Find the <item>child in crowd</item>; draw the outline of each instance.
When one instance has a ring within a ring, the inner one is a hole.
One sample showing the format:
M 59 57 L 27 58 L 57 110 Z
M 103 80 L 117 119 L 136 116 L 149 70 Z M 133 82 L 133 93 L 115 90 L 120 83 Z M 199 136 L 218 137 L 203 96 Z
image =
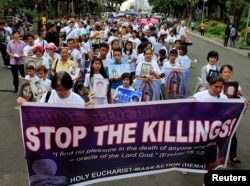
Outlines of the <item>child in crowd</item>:
M 84 84 L 85 89 L 87 92 L 89 96 L 89 98 L 94 100 L 95 104 L 106 104 L 108 103 L 107 98 L 107 96 L 103 97 L 95 97 L 95 93 L 93 89 L 94 79 L 106 79 L 107 81 L 107 75 L 104 69 L 104 67 L 101 59 L 100 58 L 96 58 L 92 60 L 91 64 L 90 73 L 86 74 Z
M 170 68 L 171 70 L 171 68 L 173 69 L 177 69 L 181 68 L 181 65 L 180 64 L 176 62 L 176 58 L 178 57 L 178 51 L 176 49 L 172 49 L 172 51 L 171 49 L 168 57 L 168 61 L 165 63 L 164 64 L 161 70 L 162 76 L 163 78 L 165 74 L 165 71 Z
M 187 55 L 187 47 L 183 45 L 180 47 L 178 58 L 177 56 L 176 61 L 176 62 L 180 64 L 182 68 L 189 69 L 191 66 L 191 61 Z
M 219 58 L 219 53 L 216 51 L 210 51 L 207 56 L 207 58 L 208 64 L 202 67 L 201 71 L 202 87 L 205 89 L 209 88 L 208 87 L 208 78 L 209 72 L 210 70 L 214 70 L 215 72 L 217 71 L 218 73 L 216 74 L 219 74 L 220 68 L 220 67 L 216 65 L 217 62 Z
M 122 55 L 123 57 L 123 61 L 127 61 L 130 65 L 130 72 L 133 79 L 135 75 L 136 62 L 137 58 L 136 50 L 133 49 L 133 43 L 130 41 L 126 41 L 126 43 L 125 43 Z
M 136 90 L 132 87 L 131 86 L 133 82 L 133 81 L 132 77 L 130 73 L 123 73 L 121 77 L 122 83 L 122 85 L 118 86 L 115 91 L 113 99 L 114 100 L 118 99 L 116 98 L 118 94 L 118 89 L 121 88 L 134 91 Z
M 115 39 L 113 41 L 112 39 L 111 45 L 111 49 L 107 55 L 107 59 L 108 58 L 113 61 L 114 59 L 114 49 L 119 48 L 120 48 L 120 44 L 119 40 Z
M 31 81 L 40 79 L 36 76 L 35 71 L 35 64 L 31 63 L 30 62 L 27 66 L 26 70 L 27 72 L 27 76 L 26 74 L 25 79 L 31 80 Z
M 160 68 L 160 71 L 165 63 L 166 61 L 167 63 L 167 59 L 166 50 L 164 49 L 160 49 L 159 52 L 159 56 L 157 62 Z

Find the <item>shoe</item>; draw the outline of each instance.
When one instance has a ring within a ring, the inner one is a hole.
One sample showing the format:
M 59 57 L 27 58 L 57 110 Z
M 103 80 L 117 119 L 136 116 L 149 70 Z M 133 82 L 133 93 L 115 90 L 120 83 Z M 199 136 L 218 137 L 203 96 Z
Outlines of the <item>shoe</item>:
M 184 171 L 180 173 L 184 174 L 182 175 L 187 175 L 189 173 Z
M 230 161 L 234 163 L 241 163 L 241 161 L 237 158 L 239 157 L 233 157 L 235 158 L 230 158 Z
M 9 65 L 6 67 L 9 69 L 11 69 L 11 66 Z
M 2 68 L 6 68 L 8 66 L 4 65 L 3 64 Z

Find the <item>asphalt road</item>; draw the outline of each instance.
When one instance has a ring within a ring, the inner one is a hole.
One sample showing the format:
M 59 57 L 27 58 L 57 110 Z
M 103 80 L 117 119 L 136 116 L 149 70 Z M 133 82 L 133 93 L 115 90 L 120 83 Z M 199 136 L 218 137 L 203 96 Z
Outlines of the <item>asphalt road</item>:
M 0 115 L 0 186 L 28 186 L 25 156 L 23 148 L 20 123 L 18 110 L 14 109 L 16 105 L 15 98 L 16 100 L 17 95 L 9 91 L 13 90 L 12 79 L 10 70 L 6 69 L 0 69 L 0 101 L 1 99 Z M 249 87 L 250 77 L 249 73 L 250 65 L 250 60 L 246 56 L 246 51 L 229 48 L 223 48 L 221 43 L 195 36 L 191 33 L 190 38 L 195 45 L 188 47 L 188 54 L 190 58 L 198 60 L 197 64 L 190 70 L 190 74 L 188 88 L 186 95 L 188 96 L 192 95 L 195 85 L 196 79 L 200 74 L 200 68 L 207 63 L 206 58 L 209 51 L 214 50 L 218 51 L 220 55 L 218 65 L 228 64 L 233 65 L 234 69 L 234 79 L 239 81 L 244 93 L 245 97 L 250 98 L 250 91 Z M 94 184 L 96 186 L 135 186 L 139 185 L 150 186 L 163 186 L 167 185 L 184 186 L 201 186 L 203 181 L 203 174 L 191 173 L 187 175 L 183 175 L 179 172 L 175 171 L 165 173 L 152 175 L 106 182 Z M 229 161 L 226 169 L 250 169 L 250 160 L 249 151 L 250 153 L 249 138 L 250 130 L 249 119 L 250 112 L 246 112 L 242 119 L 237 131 L 238 141 L 238 155 L 243 162 L 239 164 L 234 164 Z

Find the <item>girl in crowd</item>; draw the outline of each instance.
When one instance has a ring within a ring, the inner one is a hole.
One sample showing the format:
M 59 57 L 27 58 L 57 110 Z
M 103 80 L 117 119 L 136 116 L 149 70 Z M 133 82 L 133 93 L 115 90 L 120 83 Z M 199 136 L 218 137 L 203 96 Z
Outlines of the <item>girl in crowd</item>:
M 123 60 L 121 61 L 127 61 L 130 65 L 130 72 L 133 79 L 135 75 L 135 71 L 136 65 L 137 55 L 136 50 L 133 49 L 133 43 L 130 41 L 126 41 L 126 44 L 125 42 L 123 53 L 122 52 Z
M 61 71 L 57 73 L 56 73 L 54 77 L 52 79 L 52 91 L 49 91 L 45 94 L 43 96 L 40 101 L 42 103 L 49 102 L 47 103 L 67 104 L 76 104 L 80 105 L 86 104 L 85 105 L 86 106 L 95 103 L 92 101 L 90 101 L 85 104 L 84 100 L 77 94 L 71 91 L 71 90 L 73 86 L 73 82 L 71 77 L 67 72 Z M 18 97 L 17 100 L 17 104 L 21 105 L 25 102 L 28 101 L 21 97 Z
M 219 58 L 219 53 L 216 51 L 210 51 L 207 56 L 207 58 L 208 64 L 202 67 L 201 71 L 202 87 L 205 89 L 209 88 L 208 87 L 208 77 L 210 69 L 216 71 L 218 71 L 218 75 L 219 73 L 220 67 L 216 65 L 217 62 Z
M 114 52 L 113 51 L 115 48 L 119 48 L 120 46 L 120 44 L 119 40 L 115 39 L 113 41 L 112 39 L 111 45 L 111 49 L 107 55 L 108 56 L 106 57 L 112 61 L 114 61 Z
M 117 98 L 118 93 L 118 89 L 121 88 L 134 91 L 136 90 L 132 87 L 131 86 L 133 82 L 133 81 L 132 77 L 130 73 L 123 73 L 121 77 L 122 83 L 122 85 L 118 86 L 115 91 L 113 99 L 116 100 Z
M 187 47 L 183 45 L 180 47 L 178 58 L 177 56 L 176 61 L 176 62 L 180 64 L 181 66 L 181 68 L 189 69 L 191 66 L 191 61 L 187 55 Z
M 91 64 L 90 73 L 86 74 L 85 80 L 84 82 L 84 86 L 88 94 L 90 99 L 94 98 L 93 99 L 96 104 L 106 104 L 108 103 L 107 98 L 107 96 L 103 97 L 95 97 L 95 93 L 96 94 L 93 89 L 94 79 L 104 79 L 108 81 L 107 79 L 107 75 L 104 69 L 104 67 L 101 59 L 100 58 L 96 58 L 92 60 Z M 108 91 L 108 88 L 107 89 Z

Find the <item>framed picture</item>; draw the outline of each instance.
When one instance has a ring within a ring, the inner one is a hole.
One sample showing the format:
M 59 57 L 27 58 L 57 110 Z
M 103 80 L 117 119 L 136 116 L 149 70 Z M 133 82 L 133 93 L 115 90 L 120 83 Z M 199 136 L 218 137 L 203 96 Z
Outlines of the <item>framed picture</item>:
M 93 91 L 95 95 L 95 97 L 100 97 L 102 98 L 107 96 L 107 93 L 108 81 L 109 80 L 105 79 L 94 78 L 93 85 Z
M 118 88 L 118 91 L 116 95 L 115 96 L 115 103 L 126 103 L 137 102 L 141 102 L 142 92 L 134 91 L 122 88 Z
M 34 101 L 34 96 L 33 96 L 30 84 L 31 81 L 21 77 L 19 77 L 18 92 L 18 96 L 21 97 L 22 97 L 28 101 Z
M 33 57 L 24 56 L 23 58 L 24 60 L 24 69 L 26 76 L 27 74 L 26 70 L 28 66 L 28 65 L 32 64 L 35 68 L 36 70 L 38 66 L 42 65 L 42 61 L 44 60 L 39 58 Z
M 209 82 L 210 77 L 215 75 L 219 75 L 219 71 L 210 69 L 207 76 L 207 81 Z
M 35 98 L 42 97 L 47 91 L 46 89 L 45 82 L 41 79 L 38 80 L 30 82 L 30 84 L 34 99 Z
M 148 75 L 150 74 L 151 66 L 151 64 L 149 64 L 143 63 L 141 67 L 141 74 Z
M 80 72 L 80 68 L 72 66 L 71 65 L 68 71 L 68 72 L 71 77 L 73 81 L 79 73 Z
M 229 98 L 237 98 L 237 94 L 239 86 L 239 83 L 236 81 L 231 81 L 229 82 L 225 82 L 224 85 L 224 89 L 223 87 L 224 91 L 224 94 Z
M 142 96 L 141 100 L 142 102 L 153 101 L 160 100 L 160 87 L 161 82 L 160 80 L 152 79 L 154 80 L 142 79 L 138 78 L 140 79 L 136 79 L 135 88 L 136 91 L 141 92 L 142 92 Z
M 185 95 L 188 81 L 189 71 L 190 70 L 184 69 L 167 69 L 165 73 L 165 87 L 168 99 L 178 99 L 185 98 Z
M 120 70 L 120 66 L 118 65 L 108 65 L 108 73 L 110 78 L 116 78 L 121 76 Z

